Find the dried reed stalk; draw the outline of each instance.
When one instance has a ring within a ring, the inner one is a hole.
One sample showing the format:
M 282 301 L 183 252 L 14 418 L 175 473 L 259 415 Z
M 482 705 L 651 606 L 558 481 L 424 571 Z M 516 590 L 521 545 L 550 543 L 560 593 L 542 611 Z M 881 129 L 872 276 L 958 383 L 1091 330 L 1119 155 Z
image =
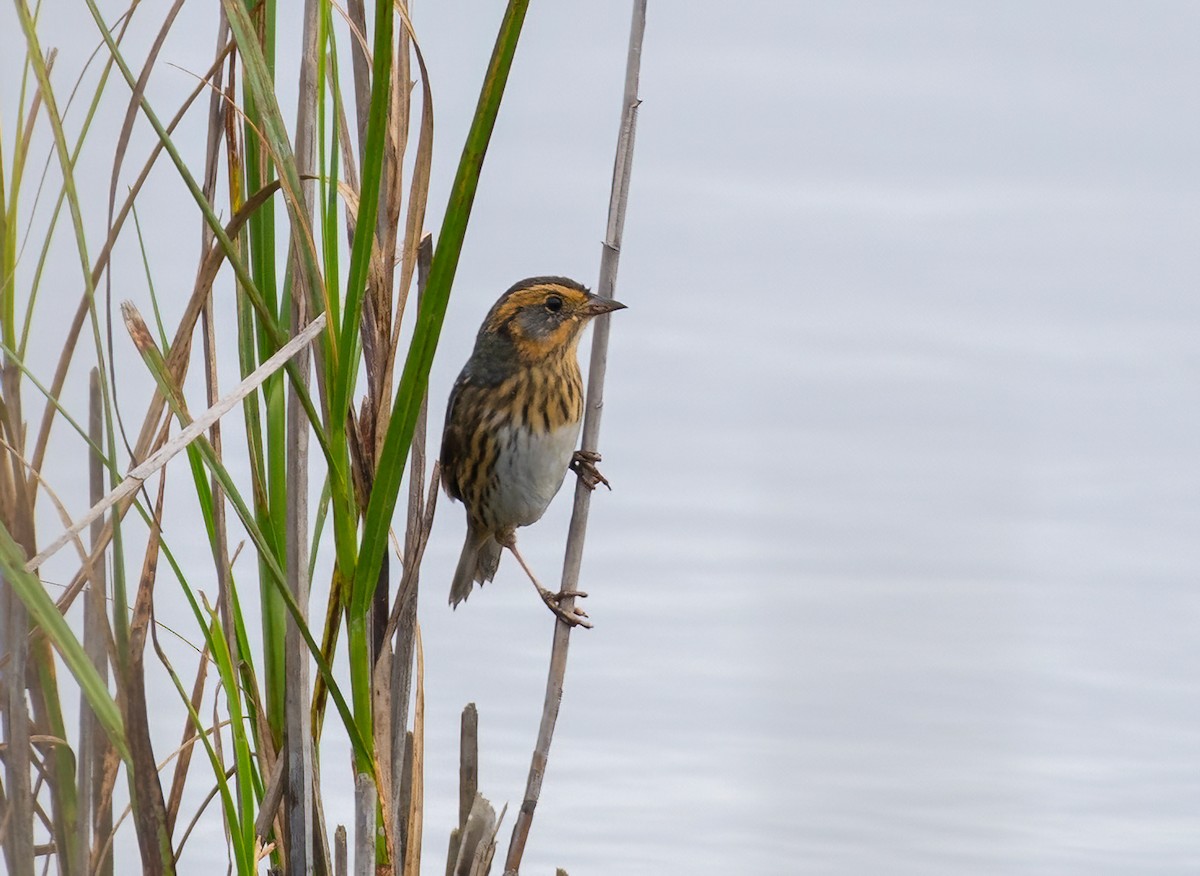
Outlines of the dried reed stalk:
M 634 0 L 621 117 L 597 294 L 613 298 L 627 202 L 639 101 L 638 85 L 647 0 Z M 542 717 L 530 769 L 524 801 L 517 816 L 505 864 L 505 876 L 517 876 L 540 792 L 563 690 L 571 627 L 560 620 L 556 621 Z M 585 414 L 581 446 L 584 451 L 597 451 L 601 417 L 609 331 L 609 316 L 596 318 L 592 343 Z M 561 590 L 567 592 L 577 589 L 590 505 L 591 490 L 580 480 L 576 485 L 573 511 L 566 547 Z M 564 608 L 569 613 L 575 599 L 567 598 Z
M 289 873 L 314 873 L 314 805 L 321 805 L 314 797 L 310 695 L 309 652 L 296 620 L 287 615 L 284 646 L 287 683 L 285 691 L 286 791 L 284 797 L 287 869 Z M 308 463 L 309 423 L 295 384 L 288 383 L 286 468 L 288 478 L 286 565 L 287 585 L 304 618 L 308 617 L 310 583 L 308 579 Z M 311 176 L 315 168 L 319 11 L 317 0 L 306 0 L 304 6 L 302 51 L 296 121 L 295 155 L 297 172 L 301 177 L 301 193 L 305 220 L 311 222 L 314 204 L 314 182 Z M 310 297 L 320 294 L 308 284 L 297 255 L 304 242 L 294 235 L 291 241 L 294 284 L 291 297 L 291 333 L 301 333 L 309 322 Z M 306 347 L 296 354 L 296 370 L 305 389 L 309 384 L 309 351 Z
M 91 708 L 81 692 L 80 719 L 81 723 L 79 781 L 80 831 L 81 861 L 88 860 L 93 826 L 97 840 L 113 832 L 111 802 L 106 802 L 103 795 L 103 771 L 111 746 Z M 103 559 L 93 565 L 90 588 L 85 600 L 84 647 L 101 680 L 107 684 L 108 676 L 107 642 L 109 637 L 106 596 L 107 588 L 106 566 Z M 103 447 L 103 406 L 98 368 L 92 370 L 90 378 L 89 415 L 89 436 L 95 448 Z M 104 492 L 104 467 L 102 459 L 95 450 L 89 456 L 89 493 L 92 505 L 101 500 Z M 111 854 L 106 854 L 95 871 L 98 876 L 113 876 L 113 862 Z M 102 538 L 103 522 L 97 518 L 91 525 L 91 545 L 94 550 Z
M 336 876 L 347 876 L 348 865 L 347 844 L 347 834 L 344 825 L 338 825 L 334 834 L 334 858 L 333 871 Z

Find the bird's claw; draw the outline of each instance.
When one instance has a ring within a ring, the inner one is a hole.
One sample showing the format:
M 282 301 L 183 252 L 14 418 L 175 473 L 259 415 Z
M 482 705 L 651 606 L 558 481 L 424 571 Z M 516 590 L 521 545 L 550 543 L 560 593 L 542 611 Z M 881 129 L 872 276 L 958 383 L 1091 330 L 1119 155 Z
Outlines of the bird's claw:
M 581 626 L 587 629 L 593 628 L 593 624 L 587 620 L 589 614 L 580 607 L 573 605 L 568 609 L 561 606 L 561 601 L 566 597 L 584 598 L 588 593 L 581 591 L 563 590 L 553 594 L 543 589 L 541 596 L 544 602 L 558 618 L 569 626 Z
M 588 490 L 594 490 L 601 482 L 611 491 L 611 486 L 609 482 L 596 467 L 596 463 L 601 461 L 601 455 L 595 451 L 577 450 L 573 456 L 570 465 L 571 470 L 575 472 L 581 481 Z

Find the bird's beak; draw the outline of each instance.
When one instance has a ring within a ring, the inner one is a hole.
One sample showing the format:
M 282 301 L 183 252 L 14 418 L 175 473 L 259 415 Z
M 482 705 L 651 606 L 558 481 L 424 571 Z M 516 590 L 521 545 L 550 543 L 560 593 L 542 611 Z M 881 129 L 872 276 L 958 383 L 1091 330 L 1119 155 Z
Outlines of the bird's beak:
M 584 308 L 584 313 L 588 316 L 597 316 L 614 311 L 627 308 L 624 304 L 611 298 L 607 298 L 595 295 L 589 295 L 589 299 Z

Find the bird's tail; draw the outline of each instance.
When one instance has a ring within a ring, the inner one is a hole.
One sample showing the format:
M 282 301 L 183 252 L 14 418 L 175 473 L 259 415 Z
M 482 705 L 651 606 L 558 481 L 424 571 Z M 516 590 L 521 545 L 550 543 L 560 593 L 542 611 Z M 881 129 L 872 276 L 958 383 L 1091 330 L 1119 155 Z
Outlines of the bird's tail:
M 481 536 L 469 530 L 451 585 L 449 603 L 454 607 L 468 598 L 475 582 L 483 583 L 493 580 L 499 564 L 502 548 L 494 538 L 487 534 Z

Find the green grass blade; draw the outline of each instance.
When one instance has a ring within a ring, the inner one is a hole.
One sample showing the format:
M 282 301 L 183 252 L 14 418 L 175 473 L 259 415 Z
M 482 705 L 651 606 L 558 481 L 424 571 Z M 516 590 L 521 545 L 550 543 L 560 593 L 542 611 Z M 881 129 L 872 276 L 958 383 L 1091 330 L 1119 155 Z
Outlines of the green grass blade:
M 328 661 L 324 659 L 320 647 L 313 637 L 307 620 L 287 585 L 286 577 L 275 556 L 274 548 L 264 530 L 258 526 L 255 516 L 246 503 L 232 478 L 205 436 L 199 436 L 193 442 L 212 475 L 216 478 L 263 561 L 269 574 L 267 578 L 275 587 L 286 608 L 293 617 L 315 661 L 319 672 L 325 680 L 345 725 L 358 763 L 374 776 L 374 768 L 365 734 L 360 731 L 334 677 Z M 180 423 L 185 426 L 191 422 L 183 403 L 181 393 L 166 370 L 161 352 L 155 346 L 147 328 L 138 315 L 138 325 L 131 327 L 131 334 L 144 360 Z M 137 313 L 130 307 L 131 315 Z
M 242 60 L 244 73 L 258 111 L 262 132 L 279 172 L 287 206 L 293 227 L 293 235 L 310 296 L 323 306 L 326 292 L 317 262 L 317 252 L 302 191 L 296 161 L 276 97 L 272 73 L 246 6 L 239 0 L 223 0 L 223 5 Z
M 131 761 L 120 712 L 107 687 L 100 678 L 80 643 L 38 579 L 26 571 L 23 553 L 4 525 L 0 522 L 0 568 L 24 604 L 37 627 L 47 635 L 76 679 L 101 725 L 124 762 L 128 765 Z
M 359 324 L 371 256 L 375 241 L 375 232 L 385 155 L 392 61 L 393 14 L 391 3 L 381 0 L 376 6 L 370 106 L 359 196 L 359 207 L 349 265 L 339 344 L 343 350 L 351 350 L 359 333 Z M 348 409 L 350 395 L 357 370 L 344 369 L 336 375 L 330 410 L 343 414 Z
M 413 339 L 405 362 L 366 515 L 351 597 L 352 612 L 365 612 L 371 598 L 388 544 L 388 533 L 421 404 L 427 391 L 429 374 L 440 333 L 488 143 L 493 130 L 528 5 L 528 0 L 510 0 L 501 24 L 476 111 L 460 160 L 433 259 L 428 284 L 417 318 Z

